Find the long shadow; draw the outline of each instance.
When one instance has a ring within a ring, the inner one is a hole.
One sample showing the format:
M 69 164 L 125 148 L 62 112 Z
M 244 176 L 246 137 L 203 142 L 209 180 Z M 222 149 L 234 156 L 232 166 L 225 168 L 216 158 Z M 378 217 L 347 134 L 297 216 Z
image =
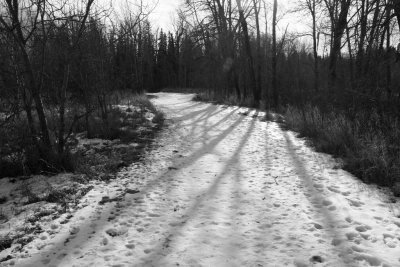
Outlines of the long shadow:
M 218 121 L 211 125 L 209 125 L 205 128 L 203 128 L 207 131 L 219 125 L 228 120 L 228 118 L 232 116 L 232 115 L 236 113 L 236 111 L 240 108 L 236 108 L 234 109 Z
M 244 222 L 250 223 L 254 224 L 263 220 L 259 218 L 265 212 L 261 210 L 257 210 L 257 216 L 252 219 L 247 216 L 237 216 L 237 211 L 235 214 L 235 210 L 232 209 L 231 212 L 232 222 L 235 219 L 241 222 L 238 224 L 232 225 L 231 230 L 230 236 L 234 236 L 238 234 L 238 233 L 242 233 L 240 225 L 244 225 Z M 238 158 L 241 153 L 236 153 L 235 156 L 236 159 L 232 163 L 236 164 L 236 169 L 234 177 L 235 182 L 234 185 L 234 191 L 238 192 L 242 190 L 242 185 L 243 177 L 241 168 L 242 162 Z M 267 251 L 261 249 L 261 252 L 256 252 L 257 257 L 251 261 L 254 266 L 263 266 L 262 263 L 265 263 L 266 258 L 265 257 Z M 233 200 L 234 202 L 234 206 L 240 207 L 243 198 L 241 194 L 236 194 L 236 196 Z M 237 249 L 233 250 L 228 254 L 232 257 L 236 257 L 241 251 Z M 267 228 L 262 234 L 262 238 L 265 240 L 268 236 L 272 236 Z M 257 116 L 253 116 L 253 121 L 256 120 Z M 259 176 L 255 179 L 262 179 L 262 176 Z M 255 115 L 258 115 L 259 111 L 256 111 Z M 253 249 L 256 249 L 256 246 L 253 246 Z M 246 168 L 249 166 L 243 166 Z M 256 216 L 256 213 L 252 215 Z
M 312 198 L 322 199 L 323 201 L 324 197 L 314 186 L 315 184 L 311 177 L 307 174 L 307 170 L 304 165 L 300 157 L 296 154 L 296 150 L 291 139 L 286 131 L 282 131 L 286 142 L 286 146 L 297 175 L 303 182 L 308 189 L 312 193 L 311 195 L 307 194 L 306 195 L 309 201 L 314 207 L 315 209 L 319 211 L 323 218 L 323 230 L 331 237 L 340 239 L 344 237 L 343 233 L 336 228 L 332 227 L 331 229 L 330 225 L 335 225 L 337 221 L 337 218 L 334 218 L 327 208 L 319 205 L 312 201 Z M 343 266 L 354 266 L 347 263 L 353 260 L 347 256 L 350 248 L 346 248 L 343 244 L 335 247 L 336 249 L 340 251 L 342 256 L 341 258 Z
M 188 218 L 184 223 L 174 227 L 171 226 L 170 229 L 165 231 L 166 233 L 171 232 L 164 240 L 169 240 L 178 235 L 183 231 L 183 228 L 191 218 L 195 216 L 201 205 L 204 201 L 209 199 L 213 197 L 217 191 L 224 176 L 231 171 L 232 165 L 239 160 L 240 153 L 248 140 L 248 138 L 251 134 L 255 128 L 255 124 L 257 120 L 253 117 L 246 132 L 242 137 L 238 146 L 233 155 L 225 164 L 225 166 L 221 173 L 215 178 L 213 182 L 204 193 L 201 194 L 201 197 L 197 198 L 196 199 L 193 204 L 182 217 Z M 205 148 L 191 156 L 189 159 L 184 161 L 184 165 L 186 166 L 192 163 L 201 157 L 201 156 L 215 148 L 215 146 L 227 136 L 228 129 L 221 135 L 214 140 Z M 150 262 L 161 253 L 164 248 L 165 241 L 162 241 L 157 244 L 149 255 L 145 258 L 144 262 Z M 238 125 L 245 117 L 241 117 L 234 125 Z M 178 225 L 179 221 L 173 225 Z
M 187 127 L 191 127 L 191 132 L 187 135 L 190 136 L 195 132 L 196 126 L 198 126 L 201 121 L 205 122 L 205 124 L 208 120 L 208 119 L 223 111 L 224 110 L 220 110 L 216 111 L 218 107 L 214 105 L 213 106 L 209 106 L 203 109 L 191 112 L 191 113 L 184 115 L 180 117 L 174 117 L 173 120 L 177 127 L 178 126 Z M 181 123 L 188 119 L 193 119 L 191 123 L 187 124 Z
M 185 121 L 185 120 L 194 118 L 199 115 L 201 115 L 194 121 L 198 121 L 199 120 L 208 114 L 210 116 L 214 115 L 211 113 L 218 109 L 218 107 L 214 105 L 210 105 L 202 109 L 193 111 L 181 116 L 177 116 L 172 119 L 175 121 Z M 185 107 L 184 109 L 186 109 Z
M 210 118 L 216 114 L 216 113 L 208 115 L 209 116 L 204 116 L 200 119 L 198 119 L 194 121 L 189 124 L 185 124 L 182 126 L 186 127 L 190 127 L 190 131 L 187 135 L 187 138 L 183 139 L 186 140 L 192 138 L 195 133 L 197 128 L 201 128 L 200 130 L 203 134 L 198 138 L 202 141 L 203 145 L 206 145 L 206 141 L 209 139 L 208 132 L 210 130 L 226 121 L 235 113 L 237 109 L 234 109 L 229 113 L 216 122 L 211 125 L 207 125 Z M 202 124 L 199 123 L 202 122 Z
M 191 164 L 204 155 L 215 148 L 220 142 L 241 124 L 245 117 L 241 116 L 231 125 L 226 129 L 219 135 L 213 139 L 207 144 L 196 151 L 186 158 L 184 160 L 181 164 L 187 165 Z M 146 182 L 148 183 L 141 188 L 140 200 L 151 190 L 161 183 L 166 182 L 162 178 L 170 172 L 170 170 L 167 170 L 153 180 Z M 49 255 L 55 255 L 59 253 L 61 248 L 66 248 L 61 244 L 65 241 L 60 240 L 60 243 L 52 243 L 52 246 L 47 247 L 41 251 L 41 254 L 45 253 Z M 89 227 L 93 223 L 89 220 L 87 220 L 78 226 L 82 229 Z M 97 224 L 96 228 L 98 232 L 102 231 L 107 224 L 107 221 L 103 221 L 102 224 Z M 102 214 L 107 214 L 114 209 L 114 204 L 110 204 L 107 208 L 104 208 Z M 63 263 L 62 259 L 55 262 L 57 263 Z M 69 244 L 74 244 L 73 238 Z M 80 246 L 84 245 L 84 243 L 79 243 Z M 202 118 L 205 119 L 210 117 L 208 116 Z M 89 239 L 84 240 L 89 242 Z M 208 109 L 207 108 L 202 111 L 207 110 Z M 28 263 L 27 267 L 30 266 Z
M 211 150 L 237 127 L 242 121 L 245 117 L 240 117 L 236 122 L 223 132 L 217 137 L 210 141 L 206 148 L 202 148 L 198 150 L 200 151 L 195 152 L 189 157 L 184 160 L 184 164 L 189 163 L 191 164 L 194 161 L 199 158 L 203 155 L 207 153 L 207 151 Z M 140 195 L 142 199 L 145 196 L 147 192 L 154 188 L 160 183 L 166 182 L 159 178 L 163 178 L 170 170 L 168 170 L 163 173 L 157 178 L 148 182 L 141 190 L 141 194 Z M 57 253 L 61 244 L 54 244 L 50 250 L 46 251 L 47 253 L 52 255 Z M 81 228 L 87 228 L 91 223 L 89 220 L 80 225 Z M 104 225 L 97 225 L 98 232 L 99 230 L 104 228 L 107 222 L 103 222 Z M 105 212 L 103 209 L 103 213 L 111 211 L 114 207 L 114 205 L 110 205 Z
M 191 164 L 204 155 L 211 151 L 223 140 L 238 126 L 239 126 L 244 119 L 246 117 L 239 117 L 232 125 L 223 131 L 223 132 L 196 151 L 184 159 L 181 164 L 187 166 Z
M 190 123 L 184 125 L 187 126 L 195 125 L 198 123 L 196 122 L 203 121 L 203 123 L 206 119 L 216 115 L 217 114 L 222 112 L 226 112 L 226 110 L 220 108 L 220 110 L 218 112 L 205 114 L 203 114 L 208 116 L 202 116 L 198 118 Z M 235 108 L 228 114 L 230 115 L 234 114 L 239 108 Z M 219 124 L 218 122 L 214 124 L 208 127 L 210 128 Z M 228 117 L 230 116 L 225 116 Z M 188 118 L 190 118 L 189 116 Z
M 244 117 L 239 117 L 239 119 L 234 122 L 230 127 L 225 130 L 217 137 L 216 137 L 209 142 L 206 146 L 202 146 L 201 148 L 194 152 L 192 154 L 181 160 L 179 165 L 176 165 L 176 167 L 184 166 L 188 166 L 204 155 L 211 151 L 224 139 L 244 120 Z M 153 180 L 148 182 L 141 190 L 142 194 L 140 195 L 145 195 L 146 193 L 160 183 L 166 182 L 160 179 L 166 175 L 171 171 L 169 170 L 168 170 L 163 173 L 157 178 Z

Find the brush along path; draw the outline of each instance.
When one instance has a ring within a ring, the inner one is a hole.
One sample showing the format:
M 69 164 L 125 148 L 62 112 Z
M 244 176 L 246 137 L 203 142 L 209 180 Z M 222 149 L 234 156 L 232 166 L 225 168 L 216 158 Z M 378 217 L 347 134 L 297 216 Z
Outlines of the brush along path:
M 260 114 L 233 107 L 226 107 L 190 101 L 193 95 L 159 93 L 152 101 L 163 110 L 170 124 L 157 141 L 154 150 L 147 152 L 147 163 L 136 163 L 118 173 L 119 178 L 105 187 L 94 188 L 87 196 L 87 206 L 82 209 L 62 228 L 66 229 L 47 241 L 41 250 L 34 246 L 27 250 L 28 258 L 15 260 L 16 266 L 400 266 L 400 223 L 398 205 L 376 187 L 364 185 L 346 172 L 338 168 L 336 162 L 328 156 L 314 152 L 292 133 L 281 130 L 276 123 L 260 121 Z M 108 198 L 99 199 L 99 192 L 108 191 Z

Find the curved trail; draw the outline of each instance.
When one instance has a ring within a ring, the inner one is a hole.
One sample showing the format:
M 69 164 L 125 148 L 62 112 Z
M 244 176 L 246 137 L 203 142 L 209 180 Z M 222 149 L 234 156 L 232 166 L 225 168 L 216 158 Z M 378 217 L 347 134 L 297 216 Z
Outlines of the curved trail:
M 31 249 L 30 256 L 17 262 L 19 266 L 237 266 L 400 266 L 400 219 L 396 218 L 396 204 L 390 204 L 385 195 L 373 186 L 363 185 L 345 171 L 338 169 L 335 161 L 328 156 L 314 152 L 292 133 L 281 130 L 276 123 L 260 121 L 260 115 L 253 111 L 246 116 L 240 113 L 243 109 L 193 102 L 190 95 L 161 93 L 152 101 L 166 113 L 169 126 L 161 135 L 153 150 L 148 152 L 146 164 L 137 163 L 119 172 L 119 178 L 107 186 L 99 184 L 87 197 L 85 206 L 74 217 L 68 226 L 39 250 Z M 127 188 L 132 189 L 114 202 L 98 205 L 100 194 L 115 196 Z

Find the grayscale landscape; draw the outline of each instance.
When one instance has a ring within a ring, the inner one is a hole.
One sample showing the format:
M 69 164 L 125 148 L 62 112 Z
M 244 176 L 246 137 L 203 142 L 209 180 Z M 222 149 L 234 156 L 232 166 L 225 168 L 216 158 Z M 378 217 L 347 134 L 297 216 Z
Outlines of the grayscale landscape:
M 147 266 L 262 267 L 327 267 L 400 267 L 400 0 L 83 0 L 0 0 L 0 266 L 51 267 L 111 266 L 116 267 Z

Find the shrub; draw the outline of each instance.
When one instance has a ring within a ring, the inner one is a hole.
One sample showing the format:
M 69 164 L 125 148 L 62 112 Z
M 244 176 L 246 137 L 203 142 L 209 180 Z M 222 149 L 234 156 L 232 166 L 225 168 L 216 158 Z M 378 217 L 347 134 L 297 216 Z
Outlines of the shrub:
M 318 108 L 309 105 L 302 108 L 287 106 L 285 114 L 286 127 L 297 131 L 302 136 L 311 138 L 313 144 L 318 151 L 326 152 L 344 158 L 344 167 L 367 183 L 376 183 L 380 185 L 391 186 L 400 181 L 400 141 L 394 137 L 399 135 L 398 122 L 395 118 L 386 118 L 384 121 L 375 111 L 369 112 L 360 112 L 350 117 L 341 112 L 322 113 Z
M 12 236 L 8 234 L 9 235 L 1 236 L 0 237 L 0 253 L 3 250 L 10 248 L 13 242 L 13 238 Z
M 54 139 L 57 134 L 57 130 L 59 121 L 57 108 L 49 107 L 46 111 L 50 133 L 54 146 L 51 150 L 41 146 L 40 141 L 38 136 L 29 136 L 27 121 L 25 116 L 21 114 L 0 129 L 0 178 L 5 177 L 12 177 L 35 174 L 54 174 L 62 172 L 73 172 L 79 165 L 75 157 L 72 157 L 69 148 L 77 144 L 78 141 L 71 138 L 66 142 L 69 145 L 63 153 L 58 153 L 56 150 L 57 143 Z M 66 110 L 65 119 L 66 131 L 69 132 L 68 126 L 74 125 L 71 132 L 75 134 L 86 130 L 88 137 L 112 140 L 119 139 L 124 142 L 131 142 L 145 136 L 147 139 L 153 128 L 159 129 L 152 124 L 161 126 L 164 120 L 164 113 L 159 112 L 146 95 L 139 95 L 126 92 L 117 92 L 109 97 L 111 102 L 108 106 L 108 111 L 107 118 L 101 117 L 96 111 L 88 114 L 89 126 L 83 117 L 76 122 L 76 114 L 85 114 L 85 111 L 80 104 L 76 104 L 70 103 Z M 151 121 L 145 117 L 148 112 L 155 114 Z M 126 108 L 122 109 L 118 105 L 126 105 Z M 91 173 L 87 169 L 84 173 Z

